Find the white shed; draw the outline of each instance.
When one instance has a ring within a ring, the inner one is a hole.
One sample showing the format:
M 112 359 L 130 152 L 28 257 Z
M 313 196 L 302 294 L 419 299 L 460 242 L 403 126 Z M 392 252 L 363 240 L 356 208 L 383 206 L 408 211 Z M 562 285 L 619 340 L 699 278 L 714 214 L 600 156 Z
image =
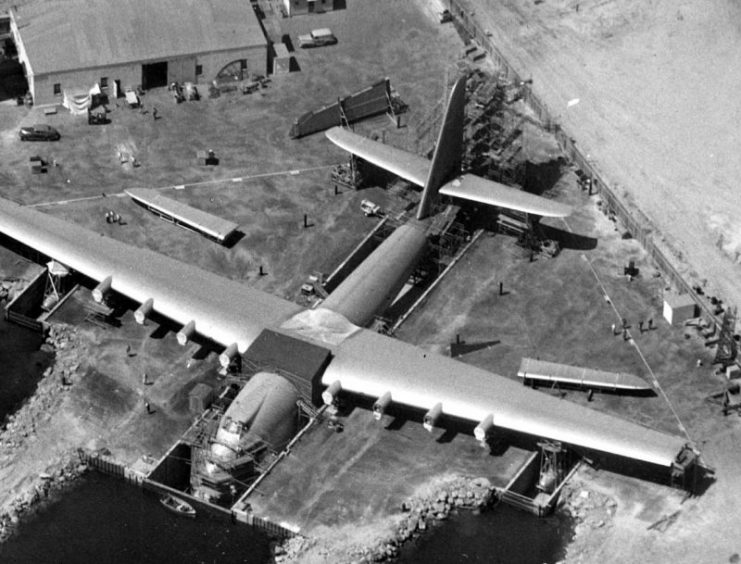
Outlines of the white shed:
M 697 305 L 693 298 L 688 294 L 681 294 L 667 293 L 664 299 L 663 316 L 671 326 L 682 323 L 697 316 Z

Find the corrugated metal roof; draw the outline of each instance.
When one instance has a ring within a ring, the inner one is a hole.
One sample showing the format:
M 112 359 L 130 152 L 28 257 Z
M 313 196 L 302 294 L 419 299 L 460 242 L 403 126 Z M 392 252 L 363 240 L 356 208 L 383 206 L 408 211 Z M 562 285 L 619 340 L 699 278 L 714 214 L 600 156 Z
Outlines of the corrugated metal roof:
M 236 231 L 239 225 L 199 209 L 166 197 L 156 190 L 139 188 L 125 190 L 127 194 L 134 199 L 172 217 L 182 223 L 222 242 Z
M 19 6 L 13 13 L 34 74 L 41 74 L 86 68 L 104 67 L 132 62 L 161 60 L 200 53 L 228 50 L 246 47 L 268 45 L 252 5 L 245 0 L 52 0 Z

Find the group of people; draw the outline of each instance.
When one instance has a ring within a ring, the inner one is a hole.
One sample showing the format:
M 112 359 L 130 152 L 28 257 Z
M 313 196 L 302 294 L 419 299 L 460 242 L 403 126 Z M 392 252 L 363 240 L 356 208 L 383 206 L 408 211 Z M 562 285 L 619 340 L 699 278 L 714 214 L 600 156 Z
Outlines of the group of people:
M 622 333 L 624 340 L 628 340 L 629 338 L 628 330 L 630 326 L 629 325 L 627 319 L 623 318 L 622 323 L 619 329 L 614 322 L 611 326 L 611 330 L 614 336 L 615 335 Z M 649 318 L 647 322 L 643 321 L 644 320 L 639 321 L 639 330 L 641 334 L 645 331 L 650 331 L 654 329 L 654 325 L 653 318 Z
M 114 223 L 121 224 L 122 222 L 122 217 L 117 213 L 111 210 L 108 210 L 105 215 L 106 223 L 110 223 L 108 224 Z

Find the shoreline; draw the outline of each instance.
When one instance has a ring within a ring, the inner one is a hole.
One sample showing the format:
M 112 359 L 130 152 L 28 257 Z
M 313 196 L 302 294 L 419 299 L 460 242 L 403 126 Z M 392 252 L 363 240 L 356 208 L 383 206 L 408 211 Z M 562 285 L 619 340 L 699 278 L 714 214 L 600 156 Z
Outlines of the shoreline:
M 0 515 L 0 545 L 11 538 L 18 534 L 25 521 L 33 519 L 35 515 L 46 507 L 59 501 L 67 491 L 76 486 L 78 480 L 89 471 L 88 466 L 80 462 L 78 454 L 70 453 L 69 457 L 51 464 L 48 472 L 40 474 L 34 480 L 25 490 L 16 495 L 12 501 L 4 506 L 3 511 Z
M 351 523 L 342 527 L 327 527 L 327 532 L 311 537 L 297 536 L 275 546 L 274 555 L 276 564 L 327 562 L 344 563 L 393 561 L 399 556 L 400 548 L 406 543 L 430 531 L 460 510 L 483 511 L 490 507 L 495 498 L 495 489 L 488 479 L 457 476 L 442 476 L 419 488 L 413 496 L 400 502 L 400 513 L 383 516 L 367 524 Z
M 54 411 L 61 406 L 68 392 L 78 378 L 81 365 L 77 355 L 79 337 L 75 328 L 64 325 L 51 325 L 39 350 L 55 353 L 54 361 L 43 373 L 35 390 L 16 411 L 6 415 L 0 435 L 0 443 L 5 451 L 0 458 L 0 478 L 10 482 L 0 498 L 0 543 L 12 535 L 23 518 L 32 514 L 44 502 L 55 496 L 87 471 L 87 466 L 81 463 L 76 447 L 65 449 L 40 462 L 45 465 L 42 472 L 24 467 L 24 459 L 13 455 L 37 440 L 39 433 L 43 433 Z

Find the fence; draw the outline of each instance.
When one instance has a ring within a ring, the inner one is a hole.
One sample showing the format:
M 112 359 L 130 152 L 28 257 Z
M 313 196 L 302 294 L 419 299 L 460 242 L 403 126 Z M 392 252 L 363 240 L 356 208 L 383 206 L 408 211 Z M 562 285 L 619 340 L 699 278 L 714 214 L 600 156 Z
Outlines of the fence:
M 639 241 L 668 281 L 682 293 L 688 293 L 718 329 L 723 320 L 716 317 L 709 305 L 697 295 L 690 284 L 677 270 L 665 253 L 659 247 L 654 238 L 654 228 L 650 221 L 640 210 L 627 208 L 620 199 L 614 187 L 609 184 L 596 167 L 576 146 L 574 140 L 556 121 L 547 107 L 534 93 L 491 40 L 488 33 L 476 22 L 471 12 L 458 0 L 450 0 L 451 10 L 456 23 L 469 36 L 487 51 L 496 67 L 509 81 L 522 85 L 523 99 L 549 131 L 554 134 L 564 154 L 582 170 L 591 181 L 591 187 L 599 193 L 606 206 L 606 211 L 615 215 L 632 237 Z
M 80 450 L 79 452 L 80 460 L 96 470 L 108 475 L 123 479 L 133 484 L 141 486 L 145 477 L 137 473 L 103 455 L 96 453 L 95 454 Z
M 275 538 L 290 538 L 297 535 L 292 531 L 268 520 L 253 516 L 252 519 L 252 526 L 257 529 L 265 533 L 269 536 Z

